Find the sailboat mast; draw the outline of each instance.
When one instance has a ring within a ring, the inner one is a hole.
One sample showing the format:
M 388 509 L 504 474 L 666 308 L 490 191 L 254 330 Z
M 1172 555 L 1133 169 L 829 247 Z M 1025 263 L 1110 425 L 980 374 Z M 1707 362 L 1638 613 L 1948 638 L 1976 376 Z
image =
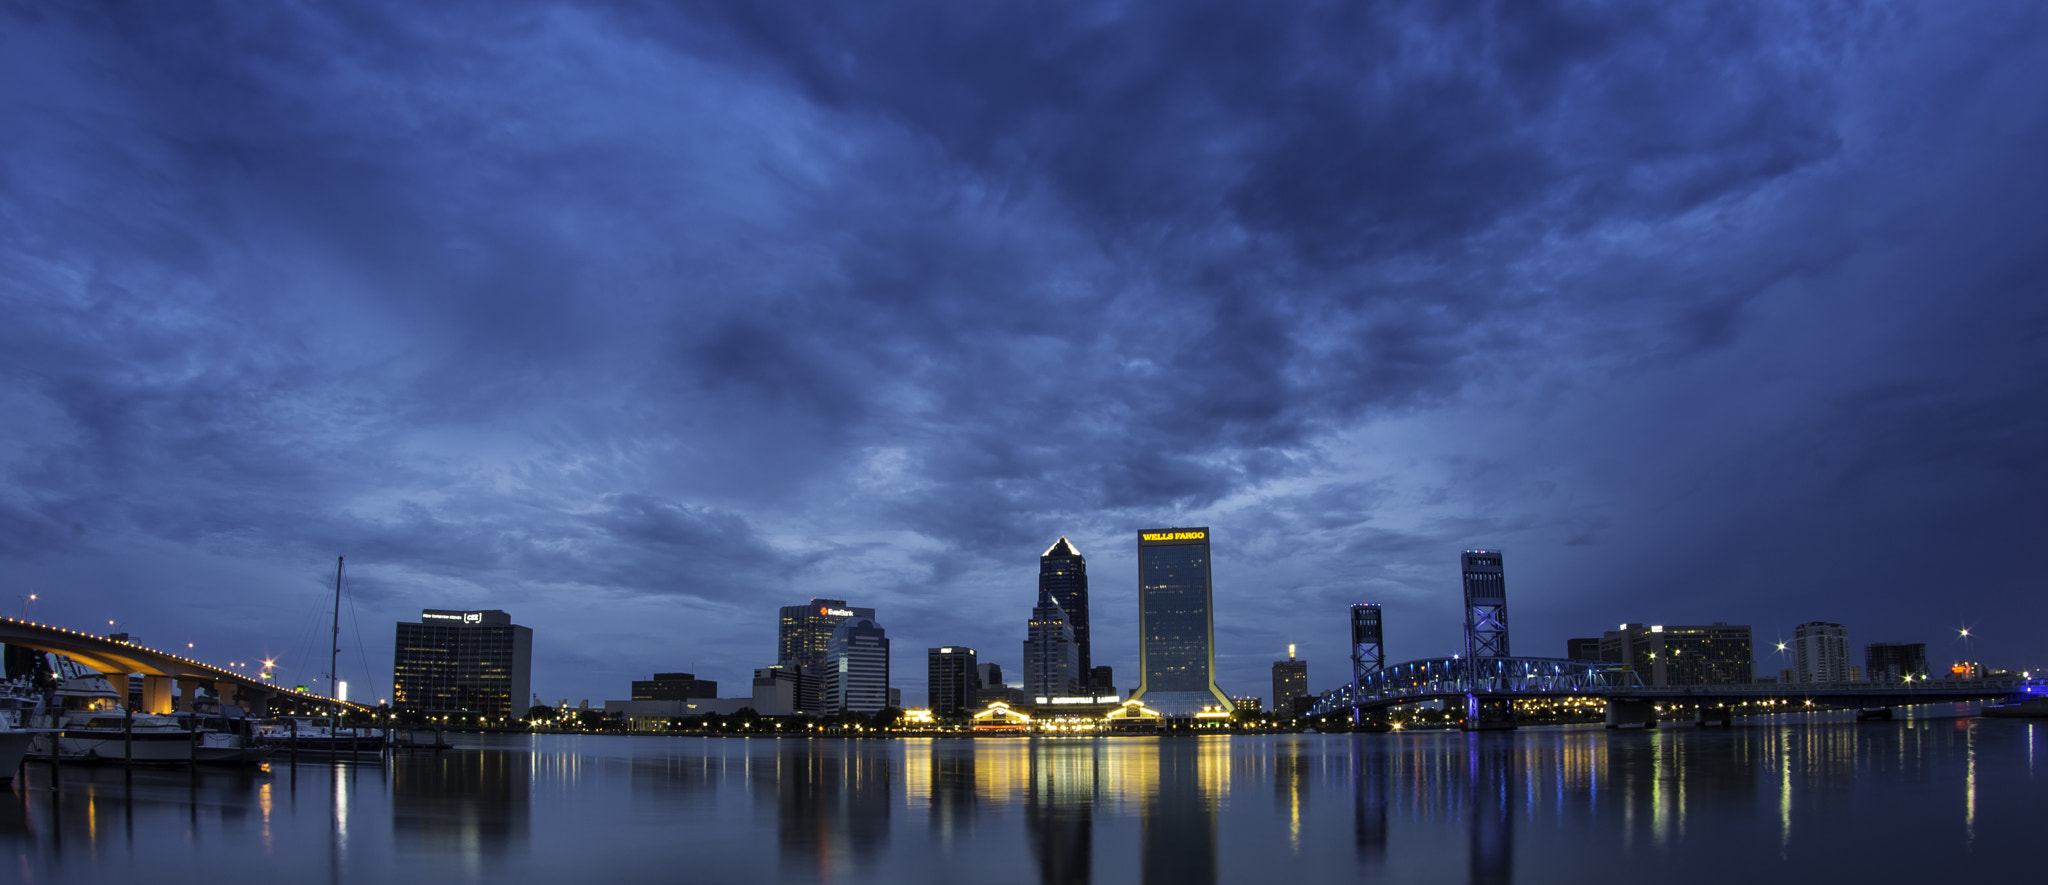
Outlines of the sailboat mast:
M 339 626 L 339 609 L 341 598 L 343 564 L 345 557 L 337 557 L 333 619 L 333 624 L 330 647 L 330 686 L 329 697 L 332 703 L 330 718 L 330 736 L 337 725 L 340 706 L 337 687 L 338 681 Z

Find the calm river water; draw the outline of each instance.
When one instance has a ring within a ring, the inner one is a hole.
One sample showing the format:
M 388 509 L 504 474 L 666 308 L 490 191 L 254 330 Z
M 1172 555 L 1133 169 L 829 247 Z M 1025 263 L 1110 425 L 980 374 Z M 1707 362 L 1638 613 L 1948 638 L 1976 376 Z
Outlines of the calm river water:
M 400 757 L 392 766 L 272 765 L 268 771 L 135 771 L 66 767 L 53 790 L 47 766 L 31 765 L 0 805 L 0 879 L 21 882 L 760 882 L 1235 882 L 1940 881 L 1958 876 L 2040 882 L 2048 851 L 2048 721 L 1935 719 L 1867 724 L 1806 722 L 1611 732 L 1601 728 L 1529 729 L 1511 733 L 1076 739 L 798 740 L 556 736 L 468 738 L 472 746 L 435 756 Z

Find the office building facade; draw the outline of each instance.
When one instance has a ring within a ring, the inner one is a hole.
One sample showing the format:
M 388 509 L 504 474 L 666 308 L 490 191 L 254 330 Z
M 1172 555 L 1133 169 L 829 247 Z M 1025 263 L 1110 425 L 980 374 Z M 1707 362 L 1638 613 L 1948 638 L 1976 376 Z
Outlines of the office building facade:
M 823 706 L 827 712 L 854 712 L 872 714 L 890 705 L 890 645 L 884 629 L 870 618 L 854 617 L 842 621 L 829 637 L 826 655 L 828 661 L 822 681 L 824 688 Z
M 1793 651 L 1795 680 L 1800 683 L 1825 683 L 1854 681 L 1851 669 L 1847 628 L 1837 623 L 1815 621 L 1801 624 L 1794 629 Z
M 1709 625 L 1646 625 L 1629 623 L 1603 634 L 1597 659 L 1626 666 L 1636 672 L 1646 686 L 1659 687 L 1752 684 L 1755 680 L 1751 626 L 1719 622 Z
M 1113 667 L 1107 665 L 1100 665 L 1088 670 L 1089 693 L 1098 696 L 1107 696 L 1118 693 L 1114 679 Z
M 1865 675 L 1872 682 L 1903 682 L 1908 678 L 1919 679 L 1926 678 L 1929 674 L 1925 643 L 1902 644 L 1888 643 L 1873 643 L 1866 647 Z
M 1140 685 L 1132 697 L 1168 717 L 1187 717 L 1206 710 L 1230 711 L 1234 704 L 1215 682 L 1214 632 L 1210 534 L 1207 527 L 1154 529 L 1138 532 L 1138 554 L 1140 621 Z
M 499 610 L 465 611 L 425 609 L 418 623 L 398 622 L 394 650 L 394 682 L 392 703 L 395 710 L 441 713 L 470 713 L 506 719 L 525 716 L 530 706 L 532 629 L 512 623 L 509 613 Z
M 828 646 L 834 630 L 844 621 L 854 618 L 875 619 L 875 609 L 848 606 L 845 600 L 814 598 L 805 605 L 780 607 L 777 663 L 802 665 L 815 668 L 824 666 L 828 657 Z
M 716 680 L 699 680 L 691 673 L 656 673 L 651 680 L 634 680 L 631 685 L 631 699 L 672 701 L 718 697 Z
M 1093 667 L 1089 623 L 1089 596 L 1086 560 L 1067 538 L 1063 536 L 1041 554 L 1038 588 L 1042 594 L 1049 594 L 1062 610 L 1073 633 L 1078 657 L 1077 680 L 1086 688 L 1091 681 L 1090 672 Z
M 1296 658 L 1294 646 L 1290 644 L 1288 660 L 1272 662 L 1272 707 L 1275 712 L 1282 715 L 1290 715 L 1296 698 L 1308 696 L 1307 662 Z
M 1079 661 L 1078 643 L 1066 614 L 1048 591 L 1040 591 L 1039 603 L 1032 611 L 1026 639 L 1023 645 L 1025 694 L 1033 698 L 1067 697 L 1080 694 L 1084 687 Z
M 1567 659 L 1593 661 L 1602 660 L 1602 646 L 1603 640 L 1599 638 L 1575 638 L 1567 640 Z
M 944 716 L 977 709 L 981 683 L 976 650 L 963 646 L 928 648 L 928 707 L 935 716 Z
M 808 693 L 812 709 L 817 707 L 817 679 L 815 674 L 806 674 L 801 667 L 784 667 L 779 665 L 754 670 L 752 681 L 752 707 L 757 714 L 765 716 L 784 716 L 804 712 L 803 699 Z M 804 682 L 809 682 L 807 693 L 805 689 Z

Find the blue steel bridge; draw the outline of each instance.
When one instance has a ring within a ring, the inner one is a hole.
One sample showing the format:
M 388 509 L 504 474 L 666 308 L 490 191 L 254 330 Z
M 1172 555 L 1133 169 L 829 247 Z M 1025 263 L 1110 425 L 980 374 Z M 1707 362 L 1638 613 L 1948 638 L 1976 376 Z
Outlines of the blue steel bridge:
M 1646 686 L 1639 673 L 1619 664 L 1600 661 L 1511 656 L 1501 551 L 1473 550 L 1463 553 L 1466 654 L 1385 664 L 1382 606 L 1358 603 L 1351 610 L 1353 680 L 1322 694 L 1308 712 L 1314 717 L 1349 711 L 1355 723 L 1384 723 L 1390 707 L 1436 701 L 1464 709 L 1466 729 L 1512 728 L 1514 701 L 1573 698 L 1605 699 L 1609 726 L 1628 724 L 1654 725 L 1660 706 L 1692 707 L 1700 723 L 1728 721 L 1730 708 L 1743 705 L 1802 708 L 1819 706 L 1874 711 L 1889 717 L 1891 707 L 2048 696 L 2048 679 L 2036 677 L 1930 681 L 1924 677 L 1896 682 L 1772 683 Z
M 1311 716 L 1353 710 L 1355 722 L 1376 721 L 1394 706 L 1437 700 L 1465 708 L 1471 728 L 1487 727 L 1485 709 L 1518 700 L 1569 698 L 1601 698 L 1610 702 L 1609 724 L 1649 724 L 1658 705 L 1718 708 L 1769 701 L 1788 708 L 1815 706 L 1872 710 L 1911 705 L 1979 701 L 2048 694 L 2048 680 L 2020 678 L 1927 681 L 1647 686 L 1637 673 L 1619 665 L 1595 661 L 1524 657 L 1466 659 L 1457 656 L 1404 662 L 1361 673 L 1355 687 L 1350 683 L 1324 693 L 1311 711 Z

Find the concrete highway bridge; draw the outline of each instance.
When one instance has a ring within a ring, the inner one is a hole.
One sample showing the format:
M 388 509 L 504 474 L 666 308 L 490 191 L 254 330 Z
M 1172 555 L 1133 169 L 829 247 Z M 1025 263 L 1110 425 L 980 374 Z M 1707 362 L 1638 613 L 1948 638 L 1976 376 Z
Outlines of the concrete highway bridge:
M 285 689 L 268 682 L 182 656 L 142 646 L 129 641 L 12 618 L 0 617 L 0 644 L 24 647 L 61 654 L 84 666 L 110 676 L 118 691 L 126 691 L 125 677 L 129 674 L 143 675 L 142 703 L 136 712 L 169 713 L 177 706 L 190 711 L 201 687 L 211 689 L 222 705 L 239 705 L 251 716 L 264 717 L 271 702 L 283 696 L 316 704 L 333 704 L 332 700 L 315 694 Z M 363 709 L 361 705 L 344 703 L 348 707 Z M 182 705 L 173 699 L 181 694 Z

